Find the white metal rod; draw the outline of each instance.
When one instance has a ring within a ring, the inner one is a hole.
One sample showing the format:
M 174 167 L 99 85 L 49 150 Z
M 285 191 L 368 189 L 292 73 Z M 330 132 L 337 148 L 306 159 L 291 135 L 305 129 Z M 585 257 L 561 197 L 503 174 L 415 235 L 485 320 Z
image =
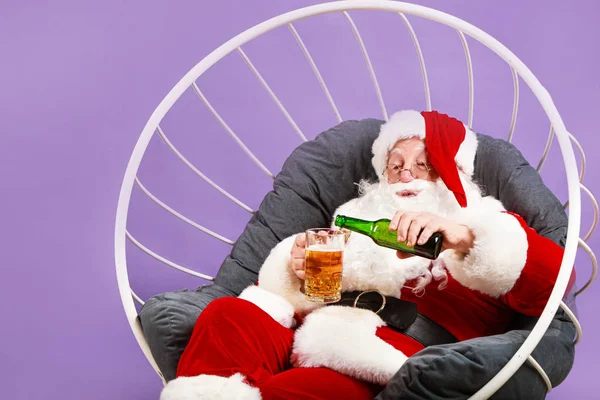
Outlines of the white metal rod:
M 230 200 L 245 210 L 251 213 L 254 213 L 254 210 L 248 206 L 226 191 L 213 181 L 200 171 L 188 160 L 182 155 L 179 151 L 170 141 L 162 129 L 159 124 L 157 128 L 158 133 L 163 140 L 175 155 L 195 173 L 206 182 Z
M 325 82 L 312 57 L 306 46 L 295 28 L 292 23 L 288 23 L 288 27 L 298 43 L 301 49 L 310 65 L 324 92 L 337 118 L 338 122 L 342 122 L 342 118 L 340 113 Z
M 131 289 L 131 293 L 132 297 L 136 302 L 142 306 L 146 303 Z
M 161 256 L 144 246 L 138 241 L 127 231 L 126 236 L 134 245 L 144 252 L 150 256 L 163 263 L 177 270 L 193 276 L 199 278 L 211 281 L 215 280 L 213 277 L 194 271 L 188 268 L 184 267 L 169 260 Z M 134 293 L 134 297 L 136 296 Z
M 599 217 L 599 208 L 598 203 L 593 195 L 587 187 L 582 184 L 580 184 L 581 189 L 587 194 L 590 199 L 592 203 L 593 209 L 593 221 L 591 226 L 586 234 L 583 238 L 583 240 L 587 242 L 587 241 L 595 229 L 597 225 Z
M 408 30 L 412 40 L 418 56 L 420 65 L 421 73 L 423 78 L 427 110 L 431 112 L 432 108 L 430 90 L 427 72 L 423 54 L 419 43 L 418 38 L 410 22 L 406 16 L 402 13 L 398 13 L 404 22 Z
M 519 92 L 519 78 L 514 68 L 511 67 L 511 72 L 513 79 L 513 108 L 512 113 L 511 122 L 508 135 L 508 142 L 511 143 L 512 141 L 516 125 L 517 116 L 520 97 Z
M 233 131 L 229 126 L 217 112 L 210 103 L 198 87 L 195 82 L 192 82 L 191 85 L 196 93 L 207 108 L 215 117 L 229 134 L 248 156 L 254 161 L 257 166 L 271 178 L 274 179 L 274 176 L 264 164 L 256 157 Z
M 468 121 L 468 127 L 472 128 L 473 124 L 474 102 L 474 78 L 472 62 L 470 52 L 467 41 L 463 32 L 459 30 L 457 30 L 460 39 L 464 50 L 467 65 L 469 82 L 469 98 Z
M 561 301 L 560 306 L 569 317 L 575 326 L 576 328 L 577 336 L 574 342 L 574 345 L 577 345 L 580 341 L 582 337 L 582 328 L 580 323 L 574 314 L 566 304 L 564 301 Z
M 549 153 L 554 136 L 554 130 L 552 126 L 550 126 L 550 130 L 547 139 L 544 151 L 536 169 L 537 169 L 538 173 L 540 172 L 546 160 Z
M 579 239 L 579 246 L 589 255 L 592 265 L 592 272 L 590 278 L 583 287 L 576 292 L 575 297 L 579 295 L 589 288 L 595 280 L 597 276 L 598 270 L 597 260 L 595 254 L 587 244 L 581 239 Z
M 230 245 L 234 245 L 234 241 L 230 240 L 199 224 L 193 221 L 181 214 L 171 208 L 164 203 L 156 197 L 146 188 L 142 184 L 137 176 L 134 181 L 146 195 L 157 204 L 164 209 L 181 220 L 201 231 L 221 241 Z
M 549 378 L 543 369 L 531 355 L 528 355 L 528 360 L 534 368 L 539 373 L 541 377 L 544 381 L 547 387 L 547 391 L 548 393 L 553 389 L 552 384 Z
M 596 214 L 597 204 L 595 197 L 589 191 L 582 183 L 580 183 L 580 188 L 584 188 L 585 187 L 585 190 L 588 195 L 592 201 L 592 206 L 593 204 L 595 214 Z M 594 220 L 592 224 L 591 230 L 584 236 L 584 240 L 588 241 L 587 240 L 593 231 L 592 226 L 595 230 L 595 223 L 597 223 L 597 218 L 598 217 L 594 216 Z M 566 210 L 569 206 L 569 202 L 568 200 L 563 204 L 563 208 Z
M 364 58 L 368 68 L 372 81 L 375 88 L 379 103 L 380 107 L 384 120 L 388 121 L 388 116 L 379 84 L 373 67 L 365 45 L 359 31 L 354 22 L 350 16 L 347 11 L 343 11 L 343 14 L 346 18 L 349 23 L 357 41 L 359 45 Z
M 586 158 L 585 153 L 582 147 L 576 138 L 570 133 L 568 133 L 569 137 L 573 143 L 574 143 L 580 154 L 581 159 L 580 168 L 580 172 L 579 179 L 580 183 L 583 182 L 586 170 Z
M 236 49 L 238 53 L 244 60 L 258 79 L 262 85 L 269 94 L 280 110 L 284 115 L 293 128 L 303 141 L 307 142 L 307 139 L 286 109 L 262 76 L 242 49 L 243 48 L 239 47 Z

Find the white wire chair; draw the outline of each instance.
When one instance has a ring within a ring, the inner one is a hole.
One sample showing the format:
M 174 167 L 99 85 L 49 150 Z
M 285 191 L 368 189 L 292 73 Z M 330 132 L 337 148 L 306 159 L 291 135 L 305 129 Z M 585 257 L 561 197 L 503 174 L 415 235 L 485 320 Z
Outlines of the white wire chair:
M 160 200 L 143 185 L 137 175 L 144 154 L 153 135 L 157 133 L 176 156 L 197 175 L 232 202 L 250 213 L 254 211 L 210 179 L 185 158 L 166 136 L 160 124 L 166 114 L 188 88 L 192 88 L 207 108 L 239 146 L 267 176 L 273 178 L 274 174 L 254 155 L 219 114 L 196 83 L 197 79 L 226 56 L 234 51 L 238 52 L 303 142 L 307 139 L 277 96 L 244 51 L 241 46 L 269 31 L 286 25 L 297 42 L 321 87 L 338 121 L 343 121 L 340 112 L 315 62 L 293 23 L 306 18 L 329 13 L 342 13 L 357 41 L 367 66 L 383 118 L 387 119 L 388 114 L 375 71 L 360 33 L 349 12 L 356 10 L 377 10 L 398 14 L 406 27 L 416 50 L 423 80 L 427 109 L 431 111 L 432 105 L 427 70 L 418 39 L 407 15 L 424 18 L 448 26 L 457 32 L 465 53 L 469 83 L 467 124 L 472 127 L 474 107 L 474 84 L 472 60 L 466 36 L 474 39 L 490 49 L 509 65 L 513 80 L 513 104 L 511 121 L 507 138 L 509 142 L 513 140 L 519 105 L 519 77 L 527 84 L 541 105 L 550 122 L 550 130 L 543 154 L 537 168 L 539 172 L 547 159 L 553 139 L 557 139 L 563 159 L 567 180 L 569 216 L 565 251 L 556 285 L 539 320 L 521 347 L 499 373 L 475 394 L 471 399 L 486 399 L 498 390 L 526 360 L 538 371 L 550 391 L 552 386 L 545 372 L 530 355 L 544 334 L 560 306 L 575 323 L 577 330 L 576 344 L 581 338 L 581 327 L 575 316 L 562 300 L 571 274 L 578 248 L 582 248 L 591 259 L 592 269 L 591 277 L 575 294 L 580 294 L 592 284 L 597 274 L 597 259 L 586 242 L 598 223 L 598 204 L 591 192 L 583 184 L 586 166 L 586 158 L 582 147 L 567 130 L 549 94 L 525 64 L 503 45 L 485 32 L 458 18 L 433 9 L 413 4 L 380 0 L 355 0 L 328 3 L 307 7 L 281 15 L 254 26 L 223 44 L 198 63 L 181 79 L 156 108 L 144 128 L 131 156 L 123 181 L 118 202 L 115 230 L 115 259 L 119 289 L 126 315 L 136 339 L 151 365 L 164 381 L 143 334 L 137 315 L 135 303 L 144 304 L 142 299 L 130 287 L 126 255 L 127 239 L 148 255 L 177 270 L 205 280 L 213 278 L 180 265 L 154 252 L 135 239 L 127 230 L 127 220 L 132 192 L 135 184 L 154 202 L 174 216 L 220 241 L 233 246 L 233 241 L 218 234 L 184 216 Z M 579 238 L 581 213 L 581 190 L 589 197 L 594 211 L 592 223 L 583 238 Z M 577 148 L 581 160 L 578 168 L 572 144 Z

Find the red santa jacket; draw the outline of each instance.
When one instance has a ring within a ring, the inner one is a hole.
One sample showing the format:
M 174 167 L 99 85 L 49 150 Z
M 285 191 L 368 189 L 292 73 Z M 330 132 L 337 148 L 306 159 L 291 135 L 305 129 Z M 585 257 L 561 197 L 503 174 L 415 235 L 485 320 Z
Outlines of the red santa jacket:
M 435 282 L 429 285 L 423 295 L 417 295 L 410 289 L 411 282 L 401 292 L 401 298 L 417 304 L 419 312 L 439 324 L 451 333 L 459 340 L 466 340 L 472 338 L 497 334 L 505 332 L 508 324 L 513 317 L 515 312 L 530 316 L 539 316 L 547 303 L 558 275 L 563 255 L 563 249 L 551 240 L 537 234 L 533 229 L 528 227 L 524 220 L 516 214 L 511 214 L 520 224 L 526 235 L 527 251 L 523 266 L 518 278 L 509 290 L 497 296 L 492 296 L 476 289 L 472 290 L 460 283 L 449 273 L 446 288 L 439 290 Z M 575 279 L 575 271 L 573 273 L 566 292 L 570 291 Z M 505 248 L 507 254 L 515 249 Z

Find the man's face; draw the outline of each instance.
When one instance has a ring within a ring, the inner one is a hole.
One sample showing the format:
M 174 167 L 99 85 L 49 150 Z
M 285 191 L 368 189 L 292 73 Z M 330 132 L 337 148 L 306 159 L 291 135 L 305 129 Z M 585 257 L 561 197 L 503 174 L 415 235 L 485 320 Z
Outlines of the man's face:
M 415 137 L 415 138 L 404 139 L 397 142 L 388 154 L 387 167 L 385 171 L 388 183 L 392 184 L 400 182 L 404 183 L 408 183 L 416 179 L 434 181 L 439 177 L 428 161 L 424 140 Z

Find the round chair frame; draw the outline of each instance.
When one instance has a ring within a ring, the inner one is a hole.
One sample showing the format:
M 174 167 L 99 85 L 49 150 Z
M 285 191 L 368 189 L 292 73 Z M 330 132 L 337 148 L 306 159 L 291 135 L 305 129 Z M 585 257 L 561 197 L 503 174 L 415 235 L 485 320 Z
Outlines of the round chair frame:
M 342 118 L 316 65 L 303 41 L 293 25 L 295 21 L 319 15 L 338 12 L 345 16 L 361 50 L 369 71 L 383 117 L 386 121 L 388 115 L 374 69 L 359 31 L 348 12 L 356 10 L 376 10 L 397 13 L 408 29 L 418 56 L 424 84 L 427 109 L 431 111 L 431 97 L 424 58 L 416 35 L 407 15 L 419 17 L 443 24 L 456 30 L 465 52 L 469 79 L 469 101 L 468 126 L 472 127 L 474 102 L 474 88 L 472 62 L 466 36 L 476 40 L 494 52 L 509 65 L 513 78 L 514 96 L 512 118 L 507 140 L 512 141 L 518 111 L 519 93 L 519 77 L 527 84 L 547 115 L 551 126 L 544 152 L 537 169 L 542 169 L 555 135 L 559 144 L 566 172 L 568 191 L 568 230 L 564 255 L 556 284 L 538 322 L 517 352 L 495 377 L 485 384 L 471 399 L 487 399 L 509 379 L 527 359 L 538 372 L 550 391 L 552 386 L 547 376 L 531 354 L 545 333 L 559 307 L 563 308 L 573 321 L 577 329 L 576 343 L 581 339 L 581 327 L 574 315 L 562 300 L 570 278 L 578 248 L 582 248 L 590 256 L 593 270 L 590 279 L 575 295 L 579 295 L 591 285 L 597 275 L 597 262 L 594 254 L 586 243 L 598 222 L 598 204 L 589 190 L 582 184 L 585 172 L 585 155 L 581 146 L 567 130 L 550 95 L 524 63 L 501 43 L 480 29 L 454 16 L 426 7 L 407 3 L 382 0 L 353 0 L 320 4 L 285 13 L 252 27 L 223 44 L 194 66 L 171 90 L 154 111 L 145 126 L 130 158 L 121 187 L 116 218 L 114 244 L 117 279 L 124 310 L 134 335 L 144 354 L 161 379 L 165 381 L 151 353 L 142 331 L 134 302 L 145 304 L 130 287 L 126 255 L 127 240 L 152 257 L 178 270 L 206 280 L 214 278 L 177 264 L 155 253 L 136 240 L 127 230 L 127 219 L 132 192 L 135 184 L 149 197 L 168 212 L 200 230 L 232 246 L 234 242 L 185 217 L 158 199 L 143 186 L 136 174 L 152 136 L 157 132 L 173 152 L 200 177 L 229 199 L 249 212 L 254 211 L 220 187 L 196 168 L 174 147 L 160 127 L 161 120 L 185 91 L 191 87 L 224 128 L 256 164 L 270 177 L 275 177 L 242 142 L 212 106 L 196 84 L 196 80 L 211 67 L 231 52 L 237 51 L 244 60 L 300 137 L 306 142 L 305 137 L 276 95 L 242 49 L 242 45 L 273 29 L 287 25 L 298 43 L 319 82 L 338 120 Z M 586 235 L 580 239 L 581 201 L 581 190 L 589 197 L 594 208 L 594 220 Z M 572 142 L 580 153 L 582 167 L 578 168 Z

